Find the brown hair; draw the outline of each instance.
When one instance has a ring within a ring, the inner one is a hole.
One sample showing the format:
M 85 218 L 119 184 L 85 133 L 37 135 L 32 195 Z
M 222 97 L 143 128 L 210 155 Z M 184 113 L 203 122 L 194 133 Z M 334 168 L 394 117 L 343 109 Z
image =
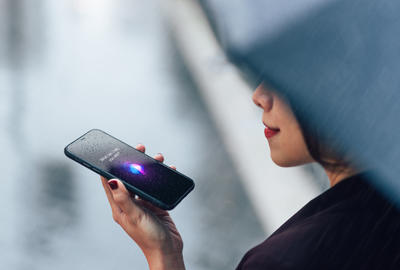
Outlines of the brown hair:
M 347 159 L 345 153 L 333 150 L 329 145 L 329 142 L 324 142 L 323 137 L 320 130 L 316 127 L 311 127 L 302 121 L 298 119 L 302 132 L 303 136 L 309 152 L 313 159 L 325 168 L 331 171 L 337 172 L 344 171 L 348 168 L 352 166 L 352 164 L 348 158 Z
M 353 165 L 348 155 L 344 150 L 340 151 L 338 147 L 333 148 L 330 141 L 324 136 L 319 126 L 310 124 L 306 116 L 297 109 L 286 95 L 283 96 L 292 110 L 299 124 L 307 147 L 310 154 L 313 159 L 323 167 L 333 172 L 338 173 L 345 171 L 353 167 Z

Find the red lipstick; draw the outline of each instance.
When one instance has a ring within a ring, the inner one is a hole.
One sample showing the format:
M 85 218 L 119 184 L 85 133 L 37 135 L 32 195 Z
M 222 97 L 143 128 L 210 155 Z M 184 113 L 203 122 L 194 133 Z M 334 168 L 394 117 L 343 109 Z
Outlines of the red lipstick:
M 279 132 L 279 129 L 272 129 L 268 127 L 266 127 L 264 131 L 264 133 L 267 139 L 268 139 L 275 135 Z

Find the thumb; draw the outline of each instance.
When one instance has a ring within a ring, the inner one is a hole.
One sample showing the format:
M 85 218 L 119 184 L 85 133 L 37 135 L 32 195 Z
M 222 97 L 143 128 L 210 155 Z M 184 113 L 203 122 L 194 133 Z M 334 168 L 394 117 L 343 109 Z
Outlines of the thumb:
M 115 203 L 121 210 L 123 212 L 128 215 L 130 215 L 136 212 L 140 211 L 139 207 L 133 202 L 131 196 L 128 191 L 120 180 L 116 179 L 112 179 L 107 182 L 110 187 L 113 199 Z

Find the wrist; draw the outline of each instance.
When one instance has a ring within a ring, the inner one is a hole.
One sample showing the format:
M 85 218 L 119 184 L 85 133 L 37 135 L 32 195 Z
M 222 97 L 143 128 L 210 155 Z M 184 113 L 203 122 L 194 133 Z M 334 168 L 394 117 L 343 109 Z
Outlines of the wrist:
M 185 269 L 182 252 L 176 252 L 166 253 L 161 251 L 161 250 L 145 253 L 146 258 L 149 265 L 150 270 L 185 270 Z

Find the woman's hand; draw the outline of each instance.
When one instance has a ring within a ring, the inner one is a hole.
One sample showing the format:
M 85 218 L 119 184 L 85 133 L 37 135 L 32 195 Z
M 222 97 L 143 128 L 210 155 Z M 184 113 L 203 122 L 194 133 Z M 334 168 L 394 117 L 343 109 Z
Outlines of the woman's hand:
M 184 269 L 183 256 L 182 257 L 183 242 L 177 229 L 168 212 L 157 207 L 141 199 L 132 197 L 121 181 L 114 179 L 108 181 L 102 177 L 101 179 L 109 202 L 112 210 L 113 218 L 138 245 L 145 255 L 151 269 Z M 161 154 L 157 154 L 154 158 L 162 163 L 164 159 Z M 139 144 L 136 149 L 145 153 L 145 147 Z M 171 168 L 176 169 L 173 165 Z

